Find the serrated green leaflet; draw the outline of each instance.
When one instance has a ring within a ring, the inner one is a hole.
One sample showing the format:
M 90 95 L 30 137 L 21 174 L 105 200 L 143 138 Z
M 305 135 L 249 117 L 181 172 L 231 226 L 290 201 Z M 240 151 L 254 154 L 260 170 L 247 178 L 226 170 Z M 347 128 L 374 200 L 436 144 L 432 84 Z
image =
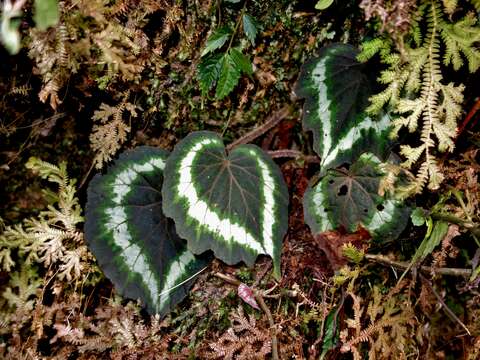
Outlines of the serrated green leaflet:
M 242 18 L 243 24 L 243 29 L 245 34 L 250 41 L 252 45 L 254 45 L 256 36 L 257 34 L 257 29 L 255 21 L 250 15 L 246 14 L 244 14 Z
M 237 85 L 241 75 L 241 69 L 238 65 L 234 58 L 231 56 L 230 52 L 226 52 L 223 56 L 220 61 L 220 67 L 219 76 L 216 89 L 215 96 L 217 99 L 221 99 L 228 95 L 233 89 Z
M 104 175 L 96 175 L 89 185 L 86 212 L 85 232 L 88 245 L 105 274 L 113 283 L 120 294 L 133 299 L 141 299 L 150 313 L 166 314 L 171 308 L 184 298 L 192 282 L 191 278 L 206 265 L 206 261 L 196 257 L 186 249 L 185 243 L 175 232 L 174 223 L 163 215 L 162 208 L 161 188 L 163 171 L 168 153 L 162 150 L 150 147 L 141 147 L 124 154 L 112 165 Z
M 267 254 L 273 258 L 275 276 L 280 279 L 280 255 L 283 237 L 287 228 L 288 192 L 280 171 L 274 162 L 259 148 L 253 145 L 242 145 L 234 148 L 227 157 L 221 137 L 212 132 L 201 131 L 190 134 L 177 145 L 167 161 L 165 169 L 165 182 L 162 193 L 164 199 L 163 208 L 166 215 L 174 219 L 178 234 L 188 241 L 188 247 L 194 254 L 200 254 L 211 248 L 217 257 L 228 264 L 235 264 L 242 261 L 251 266 L 259 254 Z
M 231 30 L 227 27 L 222 27 L 212 32 L 214 33 L 208 37 L 206 44 L 205 49 L 203 50 L 201 55 L 202 57 L 213 51 L 222 47 L 229 38 L 231 34 Z
M 203 95 L 206 95 L 213 86 L 219 77 L 221 64 L 222 54 L 215 54 L 204 57 L 198 65 L 197 77 L 200 84 L 200 88 Z
M 250 76 L 253 74 L 252 65 L 249 58 L 242 53 L 241 49 L 233 48 L 230 51 L 230 55 L 237 66 L 241 71 L 242 72 Z
M 310 227 L 313 233 L 317 233 L 342 227 L 351 232 L 356 231 L 359 224 L 368 230 L 375 240 L 391 240 L 397 238 L 407 224 L 409 213 L 409 209 L 396 200 L 386 198 L 378 195 L 379 183 L 383 175 L 379 167 L 380 162 L 374 154 L 365 153 L 353 164 L 349 170 L 329 170 L 325 176 L 314 187 L 309 187 L 304 197 L 304 205 L 305 221 Z
M 253 72 L 252 65 L 249 58 L 242 53 L 240 49 L 232 48 L 230 50 L 224 53 L 209 55 L 202 59 L 198 66 L 197 77 L 199 81 L 203 96 L 206 95 L 211 88 L 216 84 L 215 95 L 216 99 L 221 99 L 228 95 L 234 88 L 238 84 L 241 74 L 244 73 L 251 76 Z
M 321 158 L 321 171 L 323 175 L 328 168 L 334 168 L 346 162 L 351 163 L 363 152 L 367 151 L 383 157 L 388 145 L 388 139 L 390 120 L 385 113 L 378 121 L 368 117 L 364 111 L 368 103 L 368 98 L 370 94 L 369 81 L 364 72 L 364 65 L 356 60 L 357 50 L 350 45 L 340 44 L 334 44 L 322 49 L 318 58 L 312 59 L 303 65 L 296 89 L 297 96 L 305 99 L 303 111 L 303 127 L 313 132 L 314 140 L 314 149 Z

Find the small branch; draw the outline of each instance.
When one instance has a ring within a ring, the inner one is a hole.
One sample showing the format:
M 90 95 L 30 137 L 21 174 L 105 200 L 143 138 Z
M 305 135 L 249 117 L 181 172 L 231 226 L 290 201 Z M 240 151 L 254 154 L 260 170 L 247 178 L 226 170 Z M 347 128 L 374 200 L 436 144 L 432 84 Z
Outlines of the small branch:
M 236 279 L 218 272 L 214 273 L 213 275 L 216 277 L 230 284 L 238 287 L 241 283 L 240 281 Z
M 278 150 L 268 151 L 268 153 L 273 159 L 278 158 L 302 158 L 305 162 L 312 163 L 320 163 L 319 157 L 310 155 L 305 155 L 301 152 L 297 150 L 285 149 L 281 149 L 283 150 Z
M 464 130 L 468 124 L 480 108 L 480 97 L 475 103 L 458 129 L 456 138 L 458 139 L 458 138 Z
M 281 109 L 273 114 L 265 123 L 249 132 L 245 135 L 230 144 L 226 146 L 227 150 L 231 150 L 233 148 L 238 145 L 243 144 L 249 143 L 260 136 L 264 134 L 269 130 L 276 126 L 279 122 L 286 118 L 290 113 L 290 107 L 286 106 Z
M 233 43 L 233 41 L 240 25 L 242 22 L 242 18 L 245 12 L 246 6 L 248 2 L 248 0 L 245 0 L 244 4 L 241 11 L 239 15 L 234 29 L 228 45 L 227 52 L 229 51 Z
M 452 320 L 456 322 L 466 331 L 469 336 L 471 336 L 471 334 L 469 330 L 466 326 L 456 315 L 446 304 L 441 297 L 436 291 L 433 286 L 431 282 L 422 275 L 420 273 L 420 277 L 423 282 L 432 292 L 443 308 L 447 314 Z
M 421 266 L 420 269 L 422 272 L 429 273 L 433 273 L 450 276 L 455 276 L 464 277 L 468 278 L 472 272 L 470 269 L 458 268 L 437 268 L 426 266 Z M 371 261 L 379 263 L 384 265 L 391 266 L 401 269 L 407 269 L 411 265 L 407 262 L 390 260 L 390 259 L 382 255 L 366 254 L 365 258 Z

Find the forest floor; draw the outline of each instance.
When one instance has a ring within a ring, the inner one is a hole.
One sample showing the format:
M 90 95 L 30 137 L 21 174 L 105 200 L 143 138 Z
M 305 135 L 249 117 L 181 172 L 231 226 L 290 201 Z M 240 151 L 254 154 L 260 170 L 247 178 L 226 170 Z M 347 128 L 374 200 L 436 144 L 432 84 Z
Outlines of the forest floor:
M 478 241 L 479 191 L 478 75 L 463 70 L 447 75 L 466 85 L 459 124 L 468 119 L 452 153 L 438 157 L 445 183 L 436 191 L 428 190 L 408 200 L 410 205 L 429 209 L 447 208 L 451 214 L 464 214 L 468 220 L 448 222 L 448 232 L 421 262 L 410 268 L 410 262 L 428 229 L 410 223 L 395 242 L 372 242 L 361 230 L 351 235 L 341 231 L 328 232 L 331 248 L 311 232 L 304 219 L 303 196 L 309 184 L 314 183 L 320 161 L 314 150 L 312 133 L 302 129 L 302 100 L 297 98 L 294 91 L 302 64 L 330 43 L 339 42 L 360 46 L 363 40 L 378 35 L 378 24 L 367 20 L 357 1 L 337 1 L 325 11 L 316 10 L 314 1 L 161 1 L 158 10 L 154 1 L 67 1 L 60 1 L 63 11 L 59 25 L 41 33 L 33 28 L 29 3 L 20 27 L 25 45 L 16 56 L 0 50 L 0 359 L 242 359 L 267 358 L 298 359 L 480 359 L 480 245 Z M 196 130 L 209 130 L 222 134 L 226 144 L 244 138 L 273 155 L 282 172 L 290 197 L 288 227 L 282 246 L 280 282 L 272 276 L 272 259 L 261 255 L 252 269 L 243 264 L 229 266 L 216 259 L 198 276 L 186 298 L 167 317 L 150 316 L 135 299 L 120 298 L 85 245 L 82 219 L 69 230 L 60 222 L 49 222 L 42 212 L 58 206 L 57 187 L 30 168 L 32 157 L 56 165 L 64 163 L 80 208 L 83 217 L 89 181 L 123 151 L 145 144 L 171 151 L 181 139 Z M 253 64 L 252 76 L 242 75 L 230 95 L 217 100 L 213 90 L 202 91 L 196 74 L 207 39 L 220 23 L 234 28 L 243 10 L 254 16 L 259 31 L 253 45 L 245 34 L 234 34 L 230 42 L 241 47 Z M 257 311 L 237 294 L 240 282 L 249 286 L 263 303 Z M 364 255 L 357 263 L 342 255 L 342 244 L 355 243 Z M 46 223 L 44 245 L 38 245 L 39 232 L 32 231 L 36 221 Z M 102 54 L 120 58 L 118 68 L 108 66 Z M 68 231 L 64 238 L 51 235 L 54 229 Z

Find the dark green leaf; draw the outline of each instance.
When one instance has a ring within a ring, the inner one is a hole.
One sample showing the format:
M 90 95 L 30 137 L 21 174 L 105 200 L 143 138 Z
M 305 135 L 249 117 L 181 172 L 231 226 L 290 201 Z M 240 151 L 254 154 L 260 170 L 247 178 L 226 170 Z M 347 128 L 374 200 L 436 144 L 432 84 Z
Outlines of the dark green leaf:
M 243 29 L 245 33 L 245 34 L 252 44 L 253 45 L 254 45 L 257 33 L 257 28 L 255 20 L 249 15 L 248 14 L 244 14 L 242 19 L 243 21 Z
M 288 192 L 279 169 L 269 156 L 255 145 L 242 145 L 234 148 L 227 157 L 221 137 L 211 132 L 202 131 L 190 134 L 177 145 L 167 161 L 165 169 L 165 182 L 162 192 L 164 200 L 163 207 L 164 213 L 175 221 L 178 234 L 187 240 L 189 249 L 197 255 L 212 249 L 215 256 L 228 264 L 235 264 L 242 261 L 251 266 L 259 254 L 267 254 L 273 258 L 275 276 L 280 279 L 280 256 L 283 237 L 287 229 L 288 217 Z
M 198 66 L 197 73 L 197 77 L 200 84 L 200 88 L 203 94 L 207 94 L 208 92 L 213 86 L 218 79 L 222 62 L 223 54 L 215 54 L 204 57 L 201 61 Z
M 221 64 L 219 78 L 216 89 L 215 97 L 220 100 L 222 99 L 230 93 L 238 83 L 241 74 L 241 70 L 230 54 L 231 53 L 225 53 L 221 60 Z
M 213 51 L 222 47 L 229 38 L 231 34 L 231 32 L 230 28 L 226 27 L 222 27 L 212 32 L 214 33 L 208 37 L 206 44 L 205 49 L 203 50 L 201 55 L 202 57 Z
M 376 121 L 368 116 L 364 111 L 368 103 L 368 99 L 371 93 L 368 79 L 364 73 L 364 65 L 358 62 L 356 58 L 358 51 L 350 45 L 340 44 L 335 44 L 321 49 L 319 57 L 311 60 L 303 65 L 296 89 L 296 94 L 305 100 L 303 111 L 303 127 L 313 132 L 314 140 L 314 149 L 321 158 L 321 171 L 323 175 L 329 168 L 334 168 L 346 162 L 351 163 L 363 152 L 368 151 L 377 155 L 383 157 L 388 146 L 388 140 L 390 121 L 388 115 L 383 115 L 380 120 Z
M 38 29 L 43 31 L 52 26 L 54 26 L 58 23 L 59 19 L 59 15 L 58 0 L 35 0 L 34 20 Z
M 249 58 L 243 54 L 240 50 L 236 48 L 232 48 L 230 51 L 230 55 L 238 68 L 244 73 L 245 73 L 250 76 L 253 74 L 252 64 L 251 63 Z
M 327 354 L 330 350 L 335 348 L 338 340 L 338 336 L 336 316 L 338 311 L 337 308 L 333 308 L 329 313 L 326 318 L 325 323 L 325 334 L 323 340 L 322 348 L 322 352 L 320 356 L 320 360 L 324 359 Z
M 112 165 L 104 175 L 97 174 L 89 185 L 86 211 L 85 234 L 87 243 L 105 274 L 112 282 L 119 293 L 133 299 L 140 299 L 150 313 L 166 314 L 170 309 L 184 298 L 192 283 L 191 279 L 206 263 L 186 249 L 185 242 L 176 234 L 173 222 L 162 214 L 161 188 L 163 171 L 168 153 L 162 150 L 150 147 L 141 147 L 124 154 Z
M 426 236 L 415 253 L 412 259 L 412 263 L 415 263 L 424 259 L 433 251 L 435 247 L 439 245 L 444 238 L 447 233 L 449 225 L 447 222 L 442 221 L 438 221 L 434 223 L 433 228 L 430 235 Z
M 313 233 L 317 233 L 342 227 L 351 232 L 357 231 L 359 224 L 368 230 L 374 239 L 381 240 L 393 239 L 397 238 L 406 226 L 408 219 L 409 209 L 403 206 L 398 201 L 378 195 L 379 184 L 383 175 L 378 166 L 380 162 L 373 154 L 365 153 L 348 170 L 329 170 L 316 186 L 308 188 L 304 196 L 304 203 L 305 221 L 310 227 Z

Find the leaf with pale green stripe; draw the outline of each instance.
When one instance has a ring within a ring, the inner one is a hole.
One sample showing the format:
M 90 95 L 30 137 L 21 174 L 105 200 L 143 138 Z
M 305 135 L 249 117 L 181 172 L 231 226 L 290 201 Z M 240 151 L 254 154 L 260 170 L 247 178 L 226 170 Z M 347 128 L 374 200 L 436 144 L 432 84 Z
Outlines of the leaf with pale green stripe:
M 195 256 L 187 250 L 185 242 L 176 234 L 173 222 L 163 215 L 161 189 L 163 178 L 163 172 L 168 153 L 163 150 L 150 147 L 140 147 L 134 150 L 124 153 L 108 170 L 104 175 L 97 174 L 89 184 L 86 211 L 85 234 L 88 245 L 106 276 L 110 279 L 119 293 L 128 298 L 140 299 L 150 313 L 164 315 L 185 297 L 192 283 L 192 278 L 207 264 L 206 260 Z
M 330 168 L 334 168 L 344 163 L 352 163 L 361 154 L 368 151 L 382 157 L 386 154 L 390 129 L 390 119 L 385 113 L 377 120 L 373 119 L 365 113 L 371 91 L 369 84 L 370 80 L 365 73 L 365 64 L 359 63 L 356 59 L 358 52 L 354 47 L 344 44 L 335 44 L 322 48 L 319 57 L 312 59 L 303 65 L 296 89 L 297 96 L 305 99 L 303 111 L 303 127 L 313 132 L 314 142 L 314 149 L 321 158 L 321 171 L 322 175 Z
M 400 202 L 378 194 L 380 181 L 384 174 L 379 168 L 380 162 L 376 156 L 366 152 L 348 170 L 342 169 L 332 169 L 314 186 L 308 188 L 304 196 L 304 212 L 305 220 L 311 229 L 313 233 L 317 233 L 342 227 L 351 232 L 356 231 L 359 225 L 367 229 L 375 240 L 392 240 L 397 238 L 407 225 L 410 209 Z
M 162 190 L 164 213 L 175 221 L 176 229 L 179 235 L 187 240 L 189 250 L 198 255 L 211 249 L 216 257 L 230 265 L 243 261 L 251 267 L 259 254 L 266 254 L 273 258 L 275 276 L 280 279 L 280 256 L 283 238 L 287 229 L 288 217 L 288 192 L 279 168 L 259 147 L 252 145 L 243 145 L 236 147 L 227 155 L 222 139 L 216 133 L 203 131 L 190 134 L 177 145 L 167 161 L 165 169 L 165 183 Z

